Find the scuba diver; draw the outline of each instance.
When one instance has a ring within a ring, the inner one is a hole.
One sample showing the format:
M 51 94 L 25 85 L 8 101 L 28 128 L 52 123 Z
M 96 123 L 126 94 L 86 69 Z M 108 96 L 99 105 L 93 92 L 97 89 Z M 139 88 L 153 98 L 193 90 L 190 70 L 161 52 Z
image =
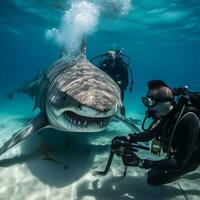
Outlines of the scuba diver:
M 130 57 L 124 54 L 123 55 L 123 50 L 110 50 L 105 54 L 103 54 L 95 57 L 90 61 L 92 62 L 98 58 L 99 59 L 98 62 L 97 67 L 98 67 L 106 73 L 116 82 L 119 87 L 121 91 L 121 95 L 122 103 L 124 102 L 124 94 L 129 84 L 129 77 L 128 70 L 130 70 L 131 78 L 131 83 L 129 89 L 130 92 L 132 92 L 132 89 L 134 86 L 132 71 L 130 67 Z M 125 116 L 125 108 L 123 104 L 121 111 L 121 114 Z M 127 58 L 129 62 L 125 62 L 123 58 Z
M 176 180 L 185 174 L 194 171 L 200 164 L 200 119 L 199 121 L 200 113 L 200 92 L 192 92 L 188 91 L 187 87 L 184 87 L 172 90 L 166 83 L 160 80 L 153 80 L 148 82 L 148 91 L 146 96 L 142 97 L 142 101 L 147 110 L 145 118 L 142 125 L 144 132 L 136 134 L 130 134 L 127 136 L 119 136 L 114 138 L 113 141 L 118 140 L 131 143 L 144 142 L 154 139 L 151 148 L 156 148 L 150 152 L 160 154 L 159 144 L 161 146 L 163 151 L 167 156 L 165 159 L 157 160 L 158 161 L 139 158 L 134 152 L 122 156 L 122 160 L 125 166 L 137 166 L 142 168 L 149 169 L 147 177 L 147 182 L 152 185 L 159 185 L 169 183 Z M 145 129 L 144 125 L 147 118 L 152 118 L 153 120 L 148 129 Z

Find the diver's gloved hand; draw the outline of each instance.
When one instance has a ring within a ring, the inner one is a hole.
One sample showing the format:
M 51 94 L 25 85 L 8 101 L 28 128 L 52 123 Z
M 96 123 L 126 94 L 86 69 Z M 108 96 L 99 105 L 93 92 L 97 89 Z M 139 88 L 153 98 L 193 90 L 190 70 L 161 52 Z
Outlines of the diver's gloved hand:
M 132 133 L 134 134 L 128 134 L 129 140 L 129 142 L 133 143 L 137 143 L 137 141 L 135 137 L 135 134 L 137 133 Z
M 137 141 L 135 139 L 134 134 L 130 134 L 126 136 L 117 136 L 112 139 L 112 143 L 117 140 L 124 141 L 125 142 L 136 143 Z
M 125 166 L 134 166 L 143 167 L 144 161 L 144 160 L 139 158 L 134 152 L 128 152 L 130 153 L 126 153 L 122 156 L 122 160 Z
M 112 143 L 113 143 L 118 140 L 121 141 L 126 142 L 130 142 L 129 139 L 131 139 L 127 136 L 117 136 L 112 139 Z

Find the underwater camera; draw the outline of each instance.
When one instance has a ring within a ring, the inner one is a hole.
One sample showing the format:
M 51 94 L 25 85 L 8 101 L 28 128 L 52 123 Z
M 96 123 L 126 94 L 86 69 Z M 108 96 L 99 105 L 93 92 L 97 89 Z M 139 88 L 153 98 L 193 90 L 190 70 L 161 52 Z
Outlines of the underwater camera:
M 146 151 L 150 150 L 150 148 L 146 146 L 135 143 L 124 142 L 123 140 L 117 139 L 113 139 L 111 145 L 111 149 L 109 157 L 104 171 L 99 171 L 95 172 L 99 175 L 101 175 L 105 176 L 109 170 L 111 166 L 114 155 L 116 155 L 120 157 L 122 157 L 126 154 L 130 152 L 138 152 L 139 149 L 148 150 Z M 125 166 L 125 170 L 123 174 L 124 178 L 126 176 L 127 166 Z

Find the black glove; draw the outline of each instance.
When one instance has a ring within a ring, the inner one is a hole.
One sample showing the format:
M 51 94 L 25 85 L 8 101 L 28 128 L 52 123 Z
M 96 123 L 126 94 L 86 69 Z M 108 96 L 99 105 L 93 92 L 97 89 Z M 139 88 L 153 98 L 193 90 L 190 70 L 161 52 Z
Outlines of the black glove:
M 131 152 L 127 153 L 126 153 L 122 156 L 122 160 L 125 166 L 138 166 L 138 165 L 141 160 L 135 153 Z
M 113 142 L 117 140 L 123 141 L 126 142 L 136 143 L 137 141 L 135 139 L 134 134 L 130 134 L 127 136 L 117 136 L 112 139 L 112 143 Z
M 130 142 L 129 139 L 129 137 L 127 136 L 117 136 L 112 139 L 112 143 L 113 145 L 116 141 L 125 142 Z
M 117 136 L 112 139 L 112 143 L 113 143 L 117 140 L 119 140 L 125 142 L 130 142 L 129 139 L 129 137 L 127 136 Z
M 133 143 L 137 143 L 137 141 L 134 135 L 136 134 L 134 133 L 132 134 L 128 134 L 129 140 L 129 142 Z

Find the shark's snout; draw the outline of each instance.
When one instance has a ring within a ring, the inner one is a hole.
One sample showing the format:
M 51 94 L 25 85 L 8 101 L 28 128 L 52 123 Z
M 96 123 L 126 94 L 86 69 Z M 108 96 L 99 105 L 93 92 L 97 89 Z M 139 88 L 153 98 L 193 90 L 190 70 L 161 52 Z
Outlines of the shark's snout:
M 92 106 L 97 110 L 104 112 L 106 112 L 112 109 L 113 106 L 112 103 L 108 98 L 100 96 L 94 96 L 92 100 Z
M 96 95 L 95 95 L 90 98 L 88 98 L 88 100 L 86 104 L 87 105 L 93 109 L 98 113 L 101 114 L 103 113 L 104 116 L 110 116 L 114 115 L 117 110 L 119 109 L 120 105 L 117 101 L 116 99 L 109 97 L 109 95 L 103 95 L 98 94 Z
M 48 104 L 48 110 L 47 108 L 49 118 L 51 122 L 54 126 L 58 127 L 63 130 L 67 129 L 71 131 L 82 132 L 95 132 L 100 131 L 106 128 L 108 124 L 111 119 L 119 109 L 121 101 L 117 102 L 117 98 L 115 99 L 112 95 L 106 94 L 100 94 L 99 91 L 95 93 L 93 92 L 85 93 L 84 94 L 82 90 L 79 94 L 76 99 L 72 98 L 67 98 L 65 103 L 59 103 L 59 107 L 54 105 L 57 105 L 53 103 Z
M 58 75 L 57 79 L 54 79 L 49 91 L 48 100 L 46 106 L 47 113 L 50 124 L 59 129 L 64 130 L 76 132 L 95 132 L 103 130 L 107 127 L 108 123 L 121 107 L 121 96 L 119 87 L 117 85 L 109 76 L 99 69 L 95 67 L 85 59 L 82 59 L 77 62 L 70 64 L 69 68 L 63 73 Z M 59 64 L 59 66 L 63 66 L 64 62 L 63 65 Z

